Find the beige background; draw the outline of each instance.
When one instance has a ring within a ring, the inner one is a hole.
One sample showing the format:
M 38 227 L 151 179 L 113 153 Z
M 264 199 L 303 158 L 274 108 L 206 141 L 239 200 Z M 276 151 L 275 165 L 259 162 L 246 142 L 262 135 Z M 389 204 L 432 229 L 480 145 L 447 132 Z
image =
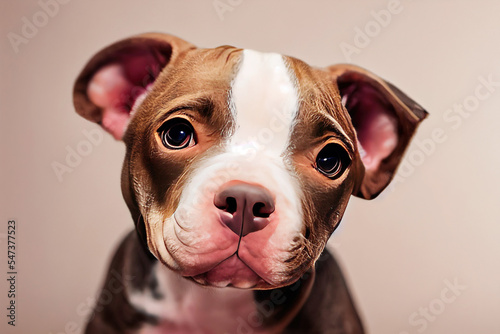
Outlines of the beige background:
M 429 141 L 433 131 L 442 131 L 445 139 L 425 154 L 415 141 L 408 152 L 413 158 L 405 171 L 399 171 L 403 181 L 374 201 L 352 200 L 341 226 L 330 242 L 342 264 L 369 332 L 389 334 L 428 333 L 500 333 L 500 220 L 499 197 L 500 87 L 492 87 L 490 95 L 480 100 L 473 98 L 482 76 L 500 83 L 500 4 L 496 1 L 400 1 L 400 12 L 378 31 L 371 11 L 385 10 L 391 1 L 292 1 L 220 0 L 233 8 L 219 17 L 212 1 L 151 0 L 147 1 L 68 1 L 15 52 L 7 36 L 11 33 L 22 34 L 23 16 L 32 23 L 42 9 L 37 1 L 2 1 L 0 5 L 1 39 L 0 138 L 1 156 L 0 295 L 0 333 L 72 333 L 73 322 L 81 326 L 86 316 L 87 305 L 96 294 L 111 254 L 118 241 L 133 225 L 120 193 L 119 178 L 124 146 L 106 136 L 60 183 L 51 166 L 53 162 L 66 163 L 67 147 L 75 149 L 86 139 L 81 130 L 99 128 L 77 116 L 72 108 L 71 93 L 73 81 L 84 63 L 100 48 L 120 38 L 146 31 L 169 32 L 201 46 L 211 47 L 226 44 L 292 55 L 318 67 L 348 61 L 340 46 L 342 42 L 355 46 L 356 29 L 371 28 L 372 38 L 349 61 L 367 68 L 396 84 L 426 108 L 432 114 L 423 124 L 416 138 L 421 142 Z M 18 325 L 14 330 L 6 325 L 6 227 L 8 218 L 18 221 Z M 465 286 L 452 303 L 439 302 L 447 281 Z M 461 103 L 469 103 L 470 114 L 451 121 L 444 118 L 447 110 Z M 423 326 L 420 307 L 430 307 L 435 313 Z M 415 311 L 420 322 L 418 326 L 409 319 Z

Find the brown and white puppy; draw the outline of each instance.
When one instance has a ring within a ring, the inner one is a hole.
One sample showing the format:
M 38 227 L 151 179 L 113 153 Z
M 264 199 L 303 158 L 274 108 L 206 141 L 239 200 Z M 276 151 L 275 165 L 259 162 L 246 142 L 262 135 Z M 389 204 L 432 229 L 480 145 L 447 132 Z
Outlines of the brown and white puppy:
M 102 294 L 87 328 L 88 333 L 363 333 L 362 326 L 335 260 L 325 249 L 329 237 L 339 224 L 351 194 L 368 199 L 376 197 L 389 183 L 415 130 L 427 113 L 398 89 L 366 70 L 350 65 L 335 65 L 324 69 L 314 68 L 295 58 L 226 46 L 210 49 L 201 49 L 170 35 L 152 33 L 125 39 L 102 50 L 90 60 L 77 79 L 74 90 L 74 101 L 77 112 L 87 119 L 97 123 L 116 138 L 124 141 L 126 149 L 122 175 L 122 192 L 136 225 L 136 232 L 126 238 L 115 255 Z

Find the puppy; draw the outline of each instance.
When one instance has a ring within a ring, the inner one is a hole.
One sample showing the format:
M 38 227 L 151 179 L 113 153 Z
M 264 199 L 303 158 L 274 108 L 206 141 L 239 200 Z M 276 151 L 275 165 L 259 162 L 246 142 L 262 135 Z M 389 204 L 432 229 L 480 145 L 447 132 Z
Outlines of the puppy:
M 350 65 L 334 65 L 327 68 L 314 68 L 295 58 L 226 46 L 202 49 L 172 35 L 149 33 L 122 40 L 101 50 L 84 67 L 74 86 L 75 110 L 83 117 L 100 125 L 115 138 L 125 143 L 126 151 L 121 178 L 123 195 L 135 223 L 135 230 L 126 237 L 115 254 L 99 300 L 85 333 L 221 333 L 363 333 L 362 325 L 337 263 L 325 248 L 329 237 L 339 224 L 351 194 L 366 199 L 373 199 L 388 185 L 418 125 L 427 115 L 426 111 L 394 86 L 362 68 Z

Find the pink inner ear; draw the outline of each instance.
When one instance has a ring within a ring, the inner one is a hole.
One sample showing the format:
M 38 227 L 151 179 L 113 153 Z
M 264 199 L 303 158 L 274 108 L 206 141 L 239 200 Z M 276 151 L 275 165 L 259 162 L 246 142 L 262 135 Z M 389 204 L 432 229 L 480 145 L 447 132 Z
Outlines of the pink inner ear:
M 134 51 L 119 57 L 113 61 L 102 67 L 95 73 L 89 82 L 87 89 L 87 94 L 91 102 L 102 110 L 101 126 L 118 140 L 122 138 L 131 117 L 137 107 L 145 97 L 148 89 L 156 78 L 167 60 L 162 56 L 152 52 L 134 52 Z
M 367 83 L 351 83 L 351 84 L 340 87 L 342 98 L 344 105 L 350 114 L 352 121 L 357 133 L 358 141 L 361 147 L 360 152 L 363 164 L 367 170 L 373 170 L 379 167 L 380 163 L 392 153 L 398 144 L 398 130 L 393 108 L 376 89 Z

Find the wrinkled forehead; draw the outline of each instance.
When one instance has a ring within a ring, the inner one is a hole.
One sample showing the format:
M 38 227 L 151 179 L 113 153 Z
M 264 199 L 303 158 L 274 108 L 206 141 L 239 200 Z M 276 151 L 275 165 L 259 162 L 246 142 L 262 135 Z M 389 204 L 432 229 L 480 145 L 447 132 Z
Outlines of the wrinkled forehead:
M 185 56 L 180 63 L 170 69 L 163 77 L 165 87 L 160 96 L 166 104 L 171 105 L 167 109 L 186 107 L 198 112 L 209 123 L 228 130 L 232 150 L 243 152 L 249 148 L 270 151 L 281 154 L 298 137 L 320 137 L 327 132 L 334 132 L 342 139 L 348 140 L 352 135 L 349 131 L 349 121 L 343 113 L 338 94 L 324 72 L 314 69 L 297 59 L 274 53 L 266 53 L 230 47 L 221 47 L 214 49 L 197 50 Z
M 289 147 L 308 149 L 315 138 L 320 138 L 328 134 L 332 134 L 345 141 L 347 146 L 352 146 L 350 138 L 354 138 L 349 118 L 342 107 L 339 93 L 326 72 L 312 68 L 300 60 L 274 53 L 265 53 L 244 49 L 242 53 L 231 85 L 230 104 L 233 116 L 236 121 L 236 131 L 233 142 L 237 147 L 255 144 L 268 150 L 282 153 Z

